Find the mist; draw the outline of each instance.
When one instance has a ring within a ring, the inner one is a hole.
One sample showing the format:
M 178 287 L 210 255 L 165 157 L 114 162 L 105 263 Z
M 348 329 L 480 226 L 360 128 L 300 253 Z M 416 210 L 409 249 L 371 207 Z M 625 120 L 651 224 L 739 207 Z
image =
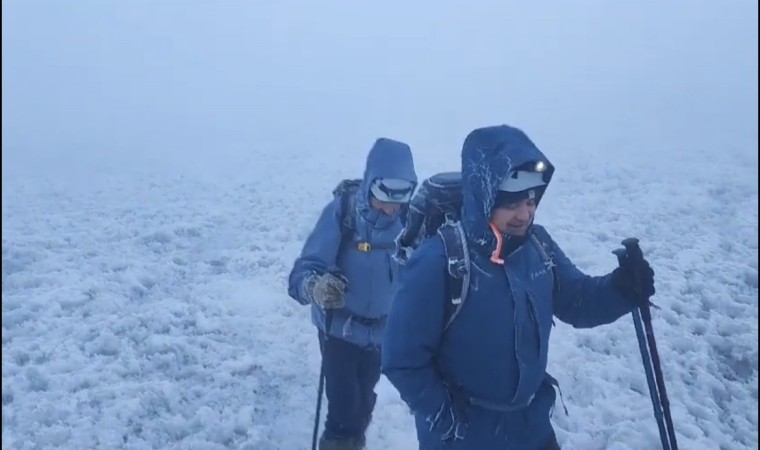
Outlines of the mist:
M 408 141 L 419 154 L 456 159 L 465 133 L 478 126 L 509 122 L 539 136 L 559 151 L 573 143 L 606 146 L 609 154 L 646 149 L 610 144 L 627 135 L 648 135 L 652 144 L 665 140 L 685 149 L 693 138 L 701 144 L 755 143 L 744 151 L 753 153 L 757 143 L 757 2 L 749 1 L 653 2 L 558 1 L 541 3 L 504 1 L 461 2 L 357 4 L 351 2 L 263 1 L 66 2 L 38 1 L 3 1 L 2 54 L 2 122 L 3 174 L 51 172 L 50 176 L 65 176 L 70 169 L 124 171 L 141 165 L 181 171 L 230 163 L 265 152 L 285 152 L 295 156 L 330 149 L 365 152 L 376 136 L 385 135 Z
M 321 357 L 309 312 L 288 297 L 287 281 L 294 261 L 340 178 L 361 177 L 367 151 L 380 135 L 409 143 L 419 180 L 437 171 L 458 170 L 462 141 L 473 128 L 504 123 L 522 128 L 557 168 L 536 217 L 581 271 L 595 275 L 609 273 L 617 262 L 612 252 L 624 237 L 637 236 L 657 276 L 654 324 L 679 443 L 684 448 L 757 449 L 758 147 L 758 6 L 755 0 L 608 1 L 603 0 L 372 2 L 281 0 L 2 1 L 2 224 L 3 448 L 304 448 L 310 438 Z M 570 414 L 551 417 L 562 448 L 657 448 L 659 436 L 631 320 L 581 331 L 559 321 L 553 331 L 548 371 L 560 381 Z M 414 422 L 395 388 L 383 377 L 368 441 L 373 449 L 417 448 Z

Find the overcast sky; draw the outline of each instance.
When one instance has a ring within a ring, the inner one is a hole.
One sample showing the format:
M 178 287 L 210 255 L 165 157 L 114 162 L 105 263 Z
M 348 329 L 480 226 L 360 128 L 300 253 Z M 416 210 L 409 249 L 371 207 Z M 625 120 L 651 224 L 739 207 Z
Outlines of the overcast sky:
M 757 2 L 752 0 L 680 1 L 476 1 L 380 2 L 260 0 L 67 1 L 2 1 L 2 160 L 32 167 L 51 161 L 85 162 L 94 158 L 136 161 L 153 152 L 169 159 L 184 155 L 206 155 L 213 151 L 228 155 L 274 148 L 301 151 L 360 145 L 363 153 L 378 134 L 404 138 L 423 150 L 460 145 L 465 133 L 474 127 L 504 122 L 557 135 L 572 134 L 580 141 L 603 130 L 636 133 L 657 126 L 673 137 L 693 133 L 718 141 L 726 134 L 757 141 Z

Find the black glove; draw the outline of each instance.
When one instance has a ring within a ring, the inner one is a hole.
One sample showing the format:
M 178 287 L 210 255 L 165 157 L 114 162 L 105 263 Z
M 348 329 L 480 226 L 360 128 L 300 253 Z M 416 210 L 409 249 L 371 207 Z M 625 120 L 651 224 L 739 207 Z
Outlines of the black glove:
M 649 306 L 649 298 L 655 294 L 654 279 L 654 271 L 646 260 L 642 258 L 637 260 L 629 259 L 624 260 L 621 265 L 612 272 L 612 281 L 613 285 L 620 294 L 628 298 L 638 306 Z

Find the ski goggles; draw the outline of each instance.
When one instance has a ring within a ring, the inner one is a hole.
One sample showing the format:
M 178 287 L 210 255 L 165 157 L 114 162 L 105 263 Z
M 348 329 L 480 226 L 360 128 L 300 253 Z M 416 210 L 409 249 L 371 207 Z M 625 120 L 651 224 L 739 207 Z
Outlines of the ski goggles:
M 379 201 L 391 203 L 405 203 L 410 200 L 416 184 L 403 180 L 390 180 L 378 179 L 373 184 L 371 190 L 372 193 Z

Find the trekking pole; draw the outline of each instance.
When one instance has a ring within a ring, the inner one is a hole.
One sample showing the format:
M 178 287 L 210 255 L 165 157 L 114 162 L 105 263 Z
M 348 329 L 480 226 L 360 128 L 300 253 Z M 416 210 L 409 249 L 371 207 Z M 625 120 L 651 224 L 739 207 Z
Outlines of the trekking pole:
M 645 332 L 643 326 L 639 308 L 632 310 L 632 315 L 644 369 L 655 417 L 658 427 L 662 445 L 664 450 L 669 450 L 670 448 L 662 412 L 660 405 L 659 394 L 655 380 L 654 374 Z M 622 267 L 627 265 L 626 256 L 626 250 L 621 248 L 612 252 L 618 257 L 619 265 Z
M 322 399 L 323 395 L 325 375 L 324 373 L 325 369 L 324 357 L 324 353 L 322 352 L 321 366 L 320 371 L 318 389 L 318 395 L 316 405 L 316 410 L 313 430 L 312 445 L 312 450 L 317 450 L 317 444 L 320 416 Z M 329 338 L 329 331 L 330 331 L 333 318 L 333 309 L 327 309 L 325 313 L 325 323 L 324 342 Z
M 672 418 L 661 365 L 654 334 L 649 300 L 641 290 L 641 286 L 640 281 L 641 277 L 639 273 L 634 273 L 636 293 L 639 299 L 639 310 L 643 323 L 650 354 L 659 396 L 659 402 L 662 408 L 666 425 L 669 444 L 668 450 L 678 450 L 678 448 Z M 634 262 L 639 262 L 643 260 L 643 253 L 636 238 L 628 238 L 622 241 L 630 260 Z M 632 267 L 641 267 L 637 263 Z

